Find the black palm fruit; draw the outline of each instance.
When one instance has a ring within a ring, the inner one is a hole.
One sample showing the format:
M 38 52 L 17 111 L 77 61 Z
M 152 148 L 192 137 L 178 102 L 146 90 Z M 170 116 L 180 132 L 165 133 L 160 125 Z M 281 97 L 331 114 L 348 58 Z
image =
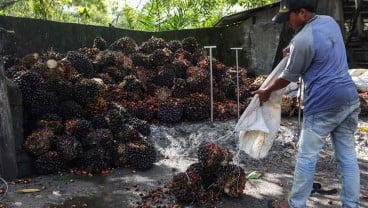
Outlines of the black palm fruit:
M 93 127 L 93 128 L 97 129 L 101 128 L 105 128 L 108 129 L 109 127 L 108 121 L 106 117 L 106 114 L 102 113 L 103 114 L 97 114 L 93 116 L 92 116 L 90 120 Z
M 53 147 L 56 138 L 55 135 L 50 129 L 44 128 L 45 129 L 40 129 L 35 131 L 30 135 L 27 137 L 23 145 L 24 149 L 33 156 L 38 156 L 49 151 Z
M 210 75 L 208 71 L 199 67 L 198 67 L 192 66 L 194 67 L 189 67 L 187 70 L 187 76 L 188 78 L 186 80 L 188 84 L 189 88 L 191 92 L 202 92 L 207 93 L 205 92 L 209 91 L 210 85 Z
M 63 120 L 67 120 L 75 118 L 83 118 L 86 116 L 86 112 L 84 108 L 76 102 L 72 100 L 68 100 L 70 101 L 65 101 L 60 103 L 57 110 L 59 116 L 60 115 L 63 119 Z
M 155 67 L 159 66 L 163 66 L 163 65 L 171 63 L 173 61 L 174 57 L 170 49 L 166 48 L 162 48 L 164 49 L 157 49 L 152 52 L 149 57 L 151 64 Z
M 191 53 L 193 53 L 197 50 L 199 45 L 197 39 L 193 37 L 186 37 L 188 38 L 184 38 L 181 42 L 182 42 L 182 48 Z
M 182 44 L 181 41 L 177 40 L 172 40 L 168 42 L 167 45 L 170 50 L 174 53 L 179 49 L 182 48 Z
M 93 75 L 94 71 L 93 65 L 90 59 L 85 55 L 79 52 L 75 51 L 68 51 L 66 57 L 67 60 L 70 61 L 71 65 L 81 74 L 82 74 L 87 77 L 91 77 Z
M 133 75 L 129 75 L 129 76 L 124 77 L 123 84 L 123 89 L 129 92 L 134 92 L 137 96 L 142 98 L 144 96 L 145 88 L 142 82 Z
M 42 90 L 39 90 L 35 89 L 34 91 L 28 94 L 26 99 L 23 100 L 24 108 L 24 112 L 38 118 L 46 114 L 54 113 L 57 111 L 58 101 L 57 97 L 52 93 L 46 92 Z
M 150 126 L 147 121 L 132 117 L 128 119 L 128 124 L 132 126 L 133 128 L 137 130 L 144 136 L 149 136 L 151 132 L 150 127 Z
M 115 51 L 120 51 L 127 55 L 131 54 L 132 53 L 136 52 L 137 48 L 137 44 L 136 44 L 135 40 L 129 37 L 123 37 L 113 42 L 109 47 L 109 49 Z
M 210 144 L 204 144 L 199 147 L 198 152 L 198 159 L 202 166 L 207 169 L 216 170 L 221 166 L 229 164 L 232 160 L 232 155 L 229 150 L 218 145 L 213 143 L 208 143 Z
M 105 40 L 101 37 L 96 37 L 93 42 L 93 46 L 91 47 L 99 49 L 101 51 L 102 51 L 107 49 L 107 44 L 106 40 Z
M 35 166 L 37 173 L 44 175 L 49 174 L 53 174 L 63 170 L 65 165 L 63 158 L 55 151 L 49 151 L 39 156 L 35 161 Z
M 111 146 L 113 145 L 113 141 L 114 139 L 112 134 L 110 130 L 108 129 L 95 129 L 88 134 L 86 138 L 84 138 L 80 139 L 81 142 L 83 146 L 88 148 L 99 147 L 104 147 Z
M 174 80 L 174 84 L 171 89 L 171 96 L 177 98 L 184 98 L 188 96 L 190 94 L 189 87 L 185 79 L 177 78 L 175 79 Z
M 246 176 L 244 172 L 244 169 L 239 166 L 228 164 L 230 165 L 222 166 L 217 173 L 218 177 L 216 182 L 217 184 L 223 191 L 227 196 L 234 197 L 239 197 L 242 195 L 245 188 L 246 182 Z
M 22 92 L 23 99 L 27 99 L 27 95 L 31 92 L 38 89 L 41 89 L 43 82 L 43 80 L 40 74 L 36 72 L 27 70 L 28 71 L 20 71 L 14 75 L 14 79 L 13 80 L 19 87 Z
M 57 138 L 56 147 L 57 151 L 61 157 L 67 161 L 65 162 L 68 162 L 81 157 L 81 156 L 83 152 L 82 145 L 75 137 L 71 136 L 64 135 Z
M 107 169 L 110 162 L 109 159 L 109 154 L 105 149 L 101 148 L 92 148 L 85 152 L 84 152 L 80 161 L 80 168 L 91 173 L 99 173 L 103 170 Z
M 65 123 L 65 132 L 67 135 L 76 137 L 78 140 L 82 140 L 86 138 L 90 131 L 91 131 L 92 127 L 91 123 L 87 120 L 79 119 L 74 119 L 72 120 L 67 120 Z
M 151 69 L 152 67 L 149 56 L 142 53 L 136 52 L 138 53 L 134 53 L 130 55 L 131 60 L 133 61 L 133 65 L 135 66 L 139 66 L 143 67 L 147 69 Z
M 75 84 L 73 90 L 73 97 L 75 101 L 83 105 L 84 105 L 97 99 L 101 94 L 103 90 L 103 86 L 98 82 L 94 79 L 83 79 L 76 83 Z
M 198 198 L 198 194 L 202 188 L 201 187 L 201 178 L 199 174 L 195 172 L 191 171 L 188 171 L 183 173 L 179 173 L 173 176 L 169 183 L 169 188 L 170 192 L 174 195 L 178 202 L 185 203 L 192 203 L 196 202 Z
M 64 129 L 64 124 L 63 126 L 62 118 L 60 117 L 56 114 L 47 114 L 40 119 L 37 124 L 38 128 L 42 129 L 45 128 L 50 129 L 55 135 L 59 135 L 63 133 Z
M 108 107 L 108 109 L 109 109 L 107 113 L 106 118 L 109 128 L 112 132 L 114 134 L 122 127 L 125 122 L 126 124 L 127 119 L 129 119 L 130 115 L 125 108 L 116 103 L 110 103 Z
M 69 81 L 62 78 L 57 77 L 48 80 L 45 82 L 44 89 L 49 92 L 52 92 L 58 97 L 59 101 L 63 101 L 70 100 L 72 97 L 73 88 L 73 84 Z
M 188 67 L 192 66 L 192 64 L 186 59 L 175 59 L 172 63 L 173 66 L 175 71 L 175 77 L 185 79 L 187 78 L 187 71 Z
M 157 118 L 163 123 L 175 123 L 180 122 L 183 116 L 184 108 L 183 103 L 178 99 L 171 99 L 159 105 L 159 108 L 157 114 Z
M 104 70 L 103 69 L 111 66 L 115 66 L 116 62 L 116 58 L 113 52 L 108 50 L 104 50 L 106 51 L 100 51 L 93 62 L 93 63 L 96 67 L 94 68 L 98 68 L 98 71 L 96 72 L 100 72 Z
M 158 49 L 162 49 L 167 47 L 167 44 L 165 40 L 161 38 L 153 37 L 152 37 L 147 41 L 142 43 L 139 50 L 140 51 L 143 53 L 148 54 L 152 53 L 154 50 Z
M 210 118 L 210 110 L 211 112 L 210 105 L 210 101 L 209 96 L 202 94 L 198 93 L 194 93 L 192 94 L 191 94 L 187 103 L 185 106 L 184 113 L 184 118 L 189 121 L 202 121 L 207 119 Z
M 115 138 L 120 141 L 129 142 L 139 142 L 143 140 L 144 138 L 144 136 L 135 128 L 131 125 L 125 124 L 121 126 L 120 125 L 118 130 L 114 132 L 114 138 Z
M 157 85 L 158 86 L 165 86 L 170 87 L 174 84 L 173 83 L 175 76 L 175 70 L 173 65 L 169 64 L 157 68 L 158 70 L 157 74 L 152 78 L 153 83 Z
M 156 151 L 152 142 L 148 140 L 143 140 L 139 142 L 130 142 L 126 144 L 126 148 L 127 160 L 130 165 L 134 168 L 138 170 L 147 170 L 153 167 L 153 163 L 156 162 Z
M 216 181 L 217 177 L 216 172 L 206 168 L 207 167 L 203 167 L 201 163 L 193 163 L 187 168 L 186 172 L 193 172 L 197 173 L 200 177 L 201 181 L 201 185 L 202 185 L 204 189 L 208 189 L 210 187 L 216 186 Z

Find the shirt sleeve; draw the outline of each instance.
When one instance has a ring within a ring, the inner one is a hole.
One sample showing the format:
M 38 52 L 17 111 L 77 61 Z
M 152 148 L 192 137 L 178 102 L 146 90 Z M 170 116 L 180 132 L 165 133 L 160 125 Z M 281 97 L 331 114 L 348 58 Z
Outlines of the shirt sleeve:
M 280 76 L 282 78 L 288 81 L 292 82 L 296 82 L 303 73 L 307 71 L 312 61 L 314 55 L 313 42 L 313 37 L 310 31 L 306 27 L 307 31 L 300 31 L 304 34 L 298 34 L 292 41 L 290 47 L 290 54 L 289 59 L 287 65 L 285 69 Z

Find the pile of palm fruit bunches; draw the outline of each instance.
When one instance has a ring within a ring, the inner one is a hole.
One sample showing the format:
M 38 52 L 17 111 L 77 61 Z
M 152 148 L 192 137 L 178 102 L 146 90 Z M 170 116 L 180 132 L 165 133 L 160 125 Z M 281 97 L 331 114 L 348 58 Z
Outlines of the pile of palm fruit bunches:
M 174 195 L 178 202 L 185 203 L 195 203 L 200 205 L 218 201 L 224 195 L 231 197 L 240 197 L 244 190 L 246 183 L 246 177 L 244 171 L 241 167 L 231 163 L 233 159 L 233 157 L 229 150 L 214 143 L 207 144 L 204 144 L 199 147 L 197 155 L 198 157 L 198 162 L 190 165 L 185 172 L 179 173 L 173 176 L 173 177 L 169 183 L 169 189 Z
M 52 50 L 42 53 L 32 53 L 21 58 L 7 57 L 5 64 L 5 75 L 20 87 L 23 100 L 24 132 L 25 137 L 23 147 L 34 159 L 35 168 L 39 174 L 50 174 L 65 170 L 73 170 L 97 173 L 116 167 L 131 167 L 141 170 L 150 169 L 157 158 L 150 133 L 150 122 L 169 124 L 181 122 L 204 121 L 210 119 L 210 59 L 194 37 L 188 37 L 181 40 L 166 41 L 161 38 L 153 37 L 139 45 L 131 37 L 123 37 L 108 45 L 102 37 L 96 37 L 91 48 L 82 48 L 62 54 Z M 213 62 L 214 90 L 214 116 L 216 120 L 223 120 L 237 118 L 237 87 L 236 68 L 226 66 L 214 58 Z M 248 77 L 246 69 L 240 67 L 240 109 L 244 110 L 250 98 L 250 92 L 259 88 L 266 76 Z M 289 110 L 294 106 L 292 99 L 287 99 Z

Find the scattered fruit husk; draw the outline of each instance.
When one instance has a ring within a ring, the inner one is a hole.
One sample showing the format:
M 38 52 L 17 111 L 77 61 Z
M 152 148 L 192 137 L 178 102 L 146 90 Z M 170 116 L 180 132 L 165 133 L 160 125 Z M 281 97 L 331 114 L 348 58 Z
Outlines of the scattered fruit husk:
M 247 180 L 252 179 L 258 179 L 262 177 L 263 175 L 263 173 L 258 171 L 254 171 L 250 173 L 246 176 L 246 178 Z
M 42 190 L 40 189 L 36 189 L 31 188 L 27 189 L 21 189 L 16 192 L 23 193 L 32 193 L 39 192 Z

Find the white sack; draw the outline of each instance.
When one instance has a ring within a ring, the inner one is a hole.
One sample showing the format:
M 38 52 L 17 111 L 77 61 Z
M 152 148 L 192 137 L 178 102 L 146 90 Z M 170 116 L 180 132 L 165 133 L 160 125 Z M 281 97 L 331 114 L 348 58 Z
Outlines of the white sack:
M 282 96 L 285 92 L 285 88 L 272 92 L 269 100 L 261 106 L 257 93 L 252 99 L 250 103 L 241 116 L 234 130 L 239 133 L 239 148 L 253 158 L 258 159 L 266 157 L 272 145 L 280 125 L 281 119 L 281 104 Z M 288 57 L 284 57 L 274 70 L 271 73 L 260 87 L 261 89 L 265 88 L 277 79 L 286 66 Z
M 356 86 L 358 90 L 362 91 L 363 92 L 367 92 L 368 90 L 368 69 L 350 69 L 349 72 L 350 76 L 351 74 L 352 79 Z

